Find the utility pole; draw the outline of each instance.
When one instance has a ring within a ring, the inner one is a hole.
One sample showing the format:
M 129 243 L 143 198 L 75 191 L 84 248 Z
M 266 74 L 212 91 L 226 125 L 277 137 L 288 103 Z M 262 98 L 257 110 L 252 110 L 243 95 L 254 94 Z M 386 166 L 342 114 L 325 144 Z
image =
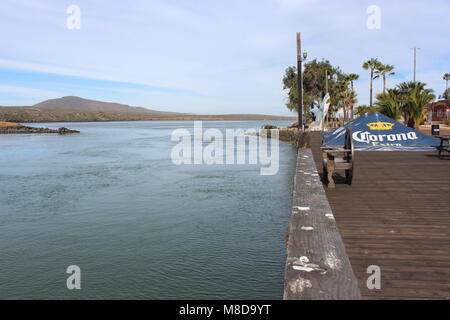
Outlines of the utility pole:
M 298 96 L 297 94 L 298 100 L 298 118 L 299 130 L 300 130 L 304 131 L 303 116 L 303 91 L 302 70 L 302 61 L 301 40 L 301 36 L 300 32 L 297 32 L 296 36 L 297 42 L 297 84 Z
M 325 71 L 326 79 L 326 95 L 328 92 L 328 70 Z
M 413 81 L 416 82 L 416 77 L 417 61 L 417 50 L 420 50 L 421 48 L 420 48 L 415 47 L 411 49 L 414 50 L 414 72 Z

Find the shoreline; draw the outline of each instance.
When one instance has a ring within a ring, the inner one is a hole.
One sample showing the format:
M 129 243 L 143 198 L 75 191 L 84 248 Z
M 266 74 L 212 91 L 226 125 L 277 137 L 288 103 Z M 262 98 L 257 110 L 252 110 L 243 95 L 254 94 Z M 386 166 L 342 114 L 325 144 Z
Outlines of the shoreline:
M 197 118 L 193 119 L 159 119 L 137 120 L 108 120 L 88 121 L 84 121 L 80 120 L 76 121 L 37 121 L 31 122 L 23 121 L 19 123 L 26 124 L 52 123 L 102 123 L 123 122 L 156 122 L 161 121 L 159 122 L 172 121 L 231 121 L 235 122 L 240 121 L 295 121 L 295 118 L 289 119 L 290 118 L 283 119 L 285 118 L 263 119 L 234 119 L 212 118 Z
M 68 110 L 41 110 L 36 108 L 18 109 L 19 108 L 0 107 L 0 121 L 23 123 L 70 122 L 96 122 L 151 121 L 184 121 L 207 120 L 216 120 L 220 121 L 235 120 L 258 120 L 262 121 L 285 120 L 296 120 L 295 116 L 256 114 L 196 114 L 153 114 L 131 113 L 109 112 L 84 111 Z

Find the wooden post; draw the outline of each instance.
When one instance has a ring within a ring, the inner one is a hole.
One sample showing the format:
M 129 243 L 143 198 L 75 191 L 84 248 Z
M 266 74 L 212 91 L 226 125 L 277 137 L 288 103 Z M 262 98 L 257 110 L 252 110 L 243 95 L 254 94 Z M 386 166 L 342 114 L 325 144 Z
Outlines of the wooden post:
M 328 188 L 335 188 L 335 183 L 333 177 L 333 176 L 335 169 L 335 164 L 334 159 L 332 160 L 328 155 L 327 160 L 327 169 L 328 177 L 327 175 L 328 184 Z
M 298 115 L 299 127 L 299 131 L 302 130 L 303 132 L 303 107 L 302 103 L 303 99 L 303 92 L 302 71 L 302 61 L 301 40 L 301 36 L 300 32 L 297 32 L 297 78 L 298 100 Z

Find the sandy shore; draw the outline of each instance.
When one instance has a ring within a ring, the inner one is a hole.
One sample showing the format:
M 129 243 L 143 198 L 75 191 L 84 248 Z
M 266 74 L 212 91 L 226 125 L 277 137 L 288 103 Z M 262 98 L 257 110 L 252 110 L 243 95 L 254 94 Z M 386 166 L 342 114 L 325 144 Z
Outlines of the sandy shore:
M 9 122 L 4 122 L 0 121 L 0 127 L 16 127 L 21 125 L 19 123 Z

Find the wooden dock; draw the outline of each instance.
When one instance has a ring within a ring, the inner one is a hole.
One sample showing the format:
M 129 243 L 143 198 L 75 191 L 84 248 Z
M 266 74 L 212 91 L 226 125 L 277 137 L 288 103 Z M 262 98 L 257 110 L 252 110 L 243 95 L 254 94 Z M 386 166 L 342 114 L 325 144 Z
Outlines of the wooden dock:
M 357 280 L 354 274 L 332 212 L 314 162 L 314 158 L 310 149 L 299 149 L 297 156 L 297 162 L 294 183 L 293 206 L 287 241 L 287 257 L 285 273 L 285 281 L 284 300 L 333 300 L 356 299 L 361 298 Z
M 436 152 L 425 153 L 419 152 L 355 152 L 355 171 L 353 185 L 348 187 L 338 175 L 335 189 L 325 189 L 326 195 L 337 223 L 353 271 L 356 276 L 362 297 L 366 299 L 450 299 L 450 156 L 443 160 L 438 160 Z M 381 267 L 381 289 L 368 290 L 366 283 L 368 277 L 367 268 L 372 265 Z M 321 134 L 311 134 L 311 149 L 319 173 L 322 173 L 320 146 L 322 138 Z

